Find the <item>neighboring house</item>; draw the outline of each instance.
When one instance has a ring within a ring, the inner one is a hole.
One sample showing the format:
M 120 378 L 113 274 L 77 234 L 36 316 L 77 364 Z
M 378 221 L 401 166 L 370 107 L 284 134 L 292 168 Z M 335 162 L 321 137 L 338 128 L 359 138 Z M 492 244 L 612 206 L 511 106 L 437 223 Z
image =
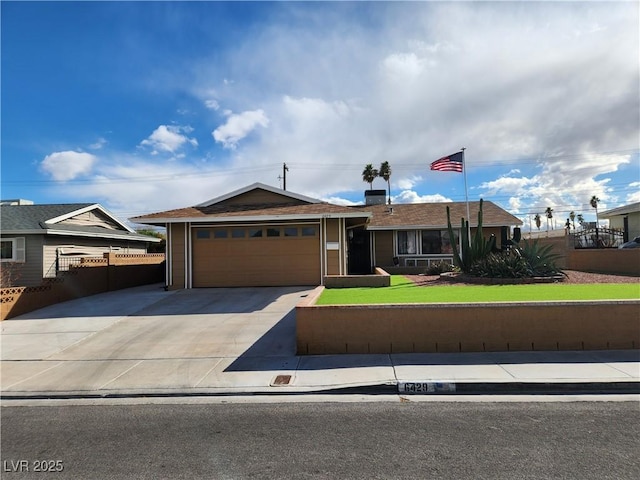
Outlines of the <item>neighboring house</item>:
M 99 204 L 48 204 L 36 205 L 29 201 L 21 200 L 2 200 L 0 204 L 0 217 L 1 267 L 11 275 L 14 285 L 25 286 L 33 286 L 41 284 L 44 278 L 55 277 L 60 269 L 82 256 L 102 256 L 104 252 L 116 251 L 120 253 L 146 253 L 147 245 L 151 242 L 159 242 L 160 239 L 138 234 Z
M 466 216 L 465 202 L 450 203 L 385 205 L 385 191 L 378 196 L 367 193 L 367 205 L 355 207 L 338 206 L 262 184 L 256 183 L 195 206 L 132 218 L 133 222 L 167 227 L 167 284 L 169 288 L 298 285 L 320 285 L 326 275 L 342 275 L 356 273 L 371 273 L 373 265 L 384 267 L 423 265 L 434 259 L 452 258 L 446 220 L 446 205 L 451 206 L 453 227 L 459 230 L 461 216 Z M 496 234 L 500 246 L 502 234 L 522 221 L 490 202 L 484 202 L 485 235 Z M 478 202 L 470 202 L 473 231 L 476 225 Z
M 598 217 L 601 219 L 609 219 L 609 228 L 621 230 L 624 232 L 624 242 L 629 241 L 636 237 L 640 236 L 640 202 L 639 202 L 615 208 L 607 211 L 599 212 Z

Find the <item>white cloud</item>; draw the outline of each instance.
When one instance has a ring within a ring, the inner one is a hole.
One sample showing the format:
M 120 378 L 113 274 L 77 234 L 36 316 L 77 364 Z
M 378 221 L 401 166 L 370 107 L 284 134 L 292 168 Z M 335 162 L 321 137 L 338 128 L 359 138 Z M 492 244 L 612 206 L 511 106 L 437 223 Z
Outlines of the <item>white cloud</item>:
M 410 178 L 401 178 L 396 181 L 391 182 L 398 188 L 402 190 L 409 190 L 413 188 L 417 184 L 423 180 L 422 176 L 418 175 L 414 175 Z M 392 176 L 393 178 L 393 171 Z
M 479 188 L 485 190 L 484 195 L 492 196 L 503 193 L 514 194 L 528 191 L 529 187 L 536 185 L 540 180 L 537 176 L 532 178 L 520 177 L 519 178 L 506 176 L 501 177 L 492 181 L 482 183 Z
M 97 150 L 102 149 L 106 144 L 107 146 L 108 142 L 105 138 L 101 137 L 96 141 L 96 142 L 90 145 L 89 144 L 89 148 L 93 150 Z
M 640 202 L 640 182 L 634 182 L 630 184 L 630 187 L 637 189 L 633 192 L 628 194 L 627 195 L 625 199 L 625 203 L 633 203 Z
M 361 205 L 365 202 L 356 202 L 346 199 L 339 197 L 334 196 L 330 197 L 322 198 L 322 201 L 330 203 L 335 205 L 348 206 L 352 206 Z
M 160 152 L 174 153 L 187 142 L 194 147 L 198 147 L 198 141 L 194 138 L 190 138 L 182 133 L 188 134 L 192 132 L 194 128 L 187 126 L 165 125 L 160 125 L 149 137 L 141 142 L 141 146 L 146 146 L 151 148 L 154 155 Z
M 452 200 L 440 194 L 428 195 L 421 195 L 411 190 L 403 190 L 400 194 L 396 196 L 392 196 L 392 203 L 400 204 L 407 203 L 430 203 L 451 202 Z
M 40 165 L 41 169 L 52 177 L 55 181 L 68 181 L 91 172 L 92 168 L 97 161 L 97 157 L 91 154 L 83 152 L 66 151 L 52 153 L 44 158 Z
M 220 107 L 219 103 L 217 100 L 213 99 L 208 99 L 206 100 L 205 101 L 205 106 L 209 109 L 217 111 Z
M 240 140 L 244 138 L 256 128 L 259 126 L 265 127 L 269 124 L 269 120 L 262 109 L 246 111 L 239 114 L 230 114 L 227 119 L 227 122 L 213 131 L 212 135 L 216 142 L 222 143 L 225 148 L 235 148 Z
M 157 182 L 157 192 L 172 191 L 175 195 L 155 195 L 156 209 L 191 205 L 258 180 L 275 185 L 283 162 L 287 162 L 289 190 L 338 202 L 360 201 L 367 186 L 360 178 L 364 164 L 389 161 L 393 169 L 391 184 L 394 203 L 461 200 L 461 178 L 428 171 L 429 162 L 466 145 L 470 191 L 523 214 L 548 207 L 592 214 L 587 202 L 594 193 L 609 204 L 639 197 L 626 177 L 624 183 L 612 179 L 624 169 L 638 179 L 631 167 L 632 155 L 601 153 L 638 149 L 640 99 L 636 85 L 639 76 L 638 7 L 633 2 L 601 4 L 542 2 L 457 2 L 395 3 L 371 4 L 372 22 L 361 20 L 361 5 L 352 4 L 309 9 L 305 4 L 283 3 L 278 11 L 287 22 L 268 21 L 233 45 L 211 54 L 175 83 L 224 120 L 211 133 L 217 145 L 194 160 L 189 149 L 179 150 L 187 143 L 198 145 L 185 129 L 162 125 L 142 144 L 156 152 L 168 152 L 183 157 L 181 170 L 157 165 L 158 158 L 135 162 L 141 177 L 164 167 L 176 174 L 176 180 Z M 112 199 L 124 194 L 132 204 L 150 205 L 147 191 L 127 193 L 114 186 Z M 451 18 L 466 28 L 451 29 Z M 387 188 L 379 178 L 373 187 Z M 209 168 L 224 179 L 208 175 Z M 255 141 L 243 142 L 253 132 Z

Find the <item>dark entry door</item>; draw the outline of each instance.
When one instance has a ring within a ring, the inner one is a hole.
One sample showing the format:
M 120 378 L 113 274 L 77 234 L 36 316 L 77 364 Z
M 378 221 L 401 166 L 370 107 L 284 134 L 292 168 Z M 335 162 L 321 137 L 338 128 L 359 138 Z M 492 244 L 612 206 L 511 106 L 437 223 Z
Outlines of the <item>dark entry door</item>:
M 363 228 L 356 228 L 349 231 L 348 256 L 348 273 L 352 275 L 363 274 L 372 274 L 370 251 L 369 232 Z

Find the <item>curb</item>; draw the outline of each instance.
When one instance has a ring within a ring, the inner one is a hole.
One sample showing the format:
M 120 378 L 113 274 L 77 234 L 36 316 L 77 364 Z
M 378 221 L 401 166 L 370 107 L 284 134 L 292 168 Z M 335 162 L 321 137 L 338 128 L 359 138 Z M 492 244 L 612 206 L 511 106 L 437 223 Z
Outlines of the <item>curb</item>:
M 163 392 L 91 393 L 39 392 L 27 393 L 21 392 L 0 394 L 0 400 L 61 400 L 94 399 L 153 398 L 225 397 L 248 396 L 257 397 L 298 396 L 321 394 L 328 395 L 351 395 L 355 394 L 370 395 L 398 395 L 402 396 L 421 395 L 435 396 L 442 395 L 524 395 L 611 394 L 640 394 L 640 381 L 620 382 L 568 382 L 564 383 L 548 382 L 493 382 L 441 382 L 428 381 L 424 382 L 402 382 L 385 384 L 312 389 L 301 391 L 275 389 L 267 391 L 196 391 Z

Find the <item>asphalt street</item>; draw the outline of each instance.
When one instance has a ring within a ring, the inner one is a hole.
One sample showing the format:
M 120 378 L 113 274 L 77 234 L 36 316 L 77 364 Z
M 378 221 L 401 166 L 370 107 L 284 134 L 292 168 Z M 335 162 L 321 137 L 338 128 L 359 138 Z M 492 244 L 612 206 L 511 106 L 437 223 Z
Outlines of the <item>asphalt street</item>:
M 2 478 L 109 479 L 297 479 L 301 478 L 342 479 L 412 478 L 419 479 L 640 479 L 640 410 L 638 402 L 562 403 L 404 403 L 300 403 L 176 405 L 9 406 L 2 407 Z

